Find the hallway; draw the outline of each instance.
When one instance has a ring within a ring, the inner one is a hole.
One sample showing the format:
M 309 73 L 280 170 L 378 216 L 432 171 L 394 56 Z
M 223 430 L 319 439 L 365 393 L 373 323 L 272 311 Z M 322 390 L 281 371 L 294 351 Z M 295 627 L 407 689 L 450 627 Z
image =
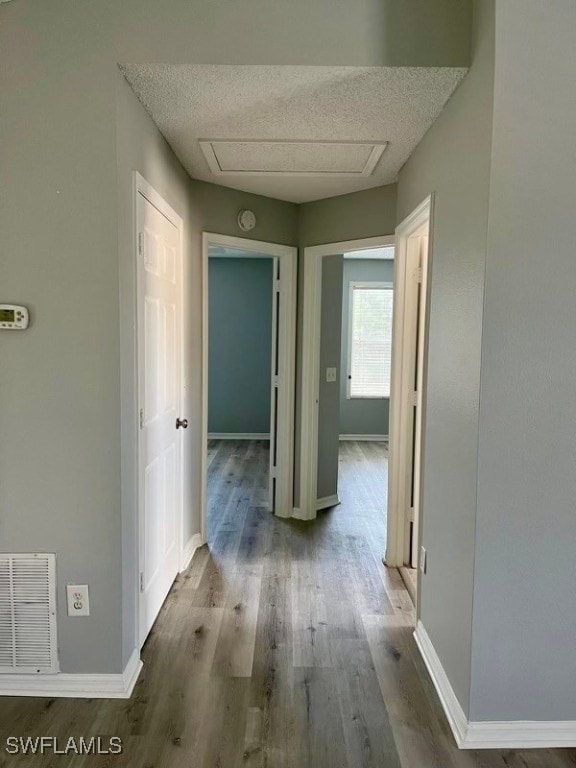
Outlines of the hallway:
M 341 450 L 341 506 L 320 513 L 315 524 L 278 520 L 260 506 L 266 497 L 267 449 L 266 442 L 230 441 L 211 445 L 210 483 L 211 517 L 209 545 L 198 551 L 189 570 L 178 578 L 143 649 L 144 668 L 131 700 L 0 699 L 0 735 L 116 736 L 123 739 L 123 756 L 12 757 L 0 752 L 0 766 L 128 766 L 132 768 L 256 768 L 549 768 L 576 766 L 575 751 L 493 752 L 459 753 L 412 637 L 414 610 L 397 570 L 385 570 L 379 558 L 383 550 L 384 518 L 374 487 L 385 487 L 385 458 L 382 444 L 344 443 Z

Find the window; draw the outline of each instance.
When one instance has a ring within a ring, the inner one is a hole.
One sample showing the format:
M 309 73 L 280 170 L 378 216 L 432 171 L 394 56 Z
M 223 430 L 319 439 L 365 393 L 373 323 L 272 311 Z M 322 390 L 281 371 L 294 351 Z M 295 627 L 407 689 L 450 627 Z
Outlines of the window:
M 392 285 L 388 283 L 365 283 L 351 282 L 350 287 L 349 310 L 348 378 L 347 398 L 388 398 L 390 394 L 393 293 Z

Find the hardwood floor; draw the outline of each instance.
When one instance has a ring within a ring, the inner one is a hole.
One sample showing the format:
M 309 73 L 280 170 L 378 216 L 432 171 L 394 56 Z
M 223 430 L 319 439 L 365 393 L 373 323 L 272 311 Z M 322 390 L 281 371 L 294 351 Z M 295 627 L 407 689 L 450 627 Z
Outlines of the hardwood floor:
M 460 752 L 455 745 L 431 682 L 412 638 L 414 610 L 398 571 L 385 569 L 380 559 L 384 549 L 385 452 L 381 444 L 343 443 L 341 454 L 340 506 L 321 513 L 315 523 L 276 519 L 263 509 L 267 496 L 267 444 L 258 442 L 227 442 L 211 446 L 209 545 L 198 550 L 188 571 L 177 579 L 143 650 L 144 668 L 131 700 L 0 699 L 0 766 L 42 766 L 160 768 L 483 768 L 564 768 L 576 765 L 576 751 Z M 3 751 L 6 735 L 120 736 L 125 750 L 121 756 L 11 757 Z

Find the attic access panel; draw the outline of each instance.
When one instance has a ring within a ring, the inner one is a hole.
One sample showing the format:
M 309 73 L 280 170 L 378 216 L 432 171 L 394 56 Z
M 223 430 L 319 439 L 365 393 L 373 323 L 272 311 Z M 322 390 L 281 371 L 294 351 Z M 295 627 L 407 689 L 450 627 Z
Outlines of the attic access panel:
M 213 174 L 217 176 L 289 176 L 326 177 L 366 177 L 371 175 L 386 148 L 388 142 L 269 140 L 245 140 L 201 139 L 199 143 Z

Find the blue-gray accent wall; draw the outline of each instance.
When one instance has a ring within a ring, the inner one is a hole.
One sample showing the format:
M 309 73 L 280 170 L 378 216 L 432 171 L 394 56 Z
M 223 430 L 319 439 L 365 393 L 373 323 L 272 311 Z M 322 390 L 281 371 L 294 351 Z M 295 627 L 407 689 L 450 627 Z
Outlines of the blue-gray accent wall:
M 389 398 L 381 399 L 347 399 L 347 386 L 349 306 L 350 300 L 350 282 L 383 282 L 392 283 L 394 276 L 394 262 L 390 260 L 362 259 L 344 259 L 343 276 L 342 319 L 341 367 L 340 386 L 340 415 L 339 428 L 340 434 L 389 435 Z
M 273 260 L 264 258 L 209 258 L 209 375 L 208 398 L 208 432 L 213 433 L 268 433 L 270 426 L 270 398 Z

